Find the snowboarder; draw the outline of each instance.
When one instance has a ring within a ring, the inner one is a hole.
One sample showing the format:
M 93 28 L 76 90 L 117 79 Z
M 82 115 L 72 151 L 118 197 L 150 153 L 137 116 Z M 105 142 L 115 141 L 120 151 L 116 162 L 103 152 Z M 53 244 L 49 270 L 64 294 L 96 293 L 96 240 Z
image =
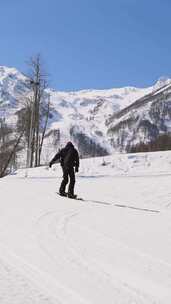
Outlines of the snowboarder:
M 68 142 L 65 147 L 60 150 L 49 163 L 49 167 L 51 167 L 55 161 L 60 160 L 60 162 L 63 172 L 63 179 L 59 190 L 59 194 L 62 196 L 67 196 L 70 198 L 76 198 L 76 195 L 74 194 L 75 176 L 75 172 L 78 172 L 79 170 L 79 157 L 78 152 L 72 143 L 73 142 Z M 69 178 L 70 180 L 70 181 L 68 189 L 68 193 L 65 192 L 66 186 L 68 184 Z

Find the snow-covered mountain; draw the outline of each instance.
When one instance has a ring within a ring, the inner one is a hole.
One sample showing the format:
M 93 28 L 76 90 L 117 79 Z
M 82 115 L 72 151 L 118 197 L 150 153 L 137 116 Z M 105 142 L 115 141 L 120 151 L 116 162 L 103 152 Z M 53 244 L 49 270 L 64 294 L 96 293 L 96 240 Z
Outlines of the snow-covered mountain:
M 86 146 L 89 141 L 92 141 L 104 148 L 104 152 L 106 151 L 111 152 L 111 147 L 108 135 L 108 127 L 106 123 L 113 114 L 123 109 L 139 98 L 152 91 L 152 87 L 145 89 L 139 89 L 131 87 L 126 87 L 126 88 L 103 90 L 86 90 L 74 92 L 58 92 L 50 90 L 49 91 L 51 97 L 51 101 L 53 109 L 52 114 L 52 118 L 50 122 L 50 129 L 60 129 L 62 134 L 61 138 L 65 139 L 70 137 L 77 141 L 77 139 L 81 136 L 80 141 Z
M 63 145 L 67 140 L 72 139 L 79 148 L 82 153 L 91 155 L 106 154 L 116 150 L 124 150 L 130 144 L 134 144 L 142 140 L 147 141 L 161 132 L 169 130 L 170 113 L 169 100 L 171 83 L 171 79 L 160 79 L 155 85 L 147 88 L 124 87 L 105 90 L 84 90 L 72 92 L 60 92 L 49 88 L 46 92 L 50 95 L 51 107 L 51 113 L 49 121 L 46 139 L 44 145 L 44 155 L 55 152 L 56 144 Z M 21 73 L 14 68 L 0 66 L 0 117 L 6 117 L 8 123 L 15 124 L 17 119 L 16 112 L 23 107 L 21 95 L 28 90 L 27 85 L 27 78 Z

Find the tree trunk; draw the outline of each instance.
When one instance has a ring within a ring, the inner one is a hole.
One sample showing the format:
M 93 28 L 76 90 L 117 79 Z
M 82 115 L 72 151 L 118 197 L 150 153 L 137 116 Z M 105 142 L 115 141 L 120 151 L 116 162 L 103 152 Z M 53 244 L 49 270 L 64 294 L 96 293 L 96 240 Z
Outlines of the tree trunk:
M 48 106 L 46 115 L 45 122 L 43 130 L 40 144 L 39 149 L 39 166 L 40 164 L 41 155 L 43 143 L 46 131 L 48 121 L 49 117 L 50 105 L 50 97 L 48 101 Z

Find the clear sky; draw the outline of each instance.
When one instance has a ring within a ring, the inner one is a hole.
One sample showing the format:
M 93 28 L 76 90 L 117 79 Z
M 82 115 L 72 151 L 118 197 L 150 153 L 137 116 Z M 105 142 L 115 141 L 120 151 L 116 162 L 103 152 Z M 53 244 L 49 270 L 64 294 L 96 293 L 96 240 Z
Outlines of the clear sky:
M 12 66 L 24 72 L 27 71 L 26 61 L 33 55 L 39 53 L 42 55 L 46 69 L 49 74 L 50 86 L 60 90 L 73 90 L 91 88 L 97 88 L 101 89 L 131 85 L 141 87 L 152 85 L 160 76 L 171 76 L 171 0 L 49 0 L 0 0 L 0 65 Z

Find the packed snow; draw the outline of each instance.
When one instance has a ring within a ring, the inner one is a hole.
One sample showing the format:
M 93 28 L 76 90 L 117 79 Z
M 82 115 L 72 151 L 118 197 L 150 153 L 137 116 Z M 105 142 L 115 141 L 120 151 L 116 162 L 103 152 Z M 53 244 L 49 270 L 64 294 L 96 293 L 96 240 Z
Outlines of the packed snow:
M 61 169 L 59 164 L 55 164 L 52 168 L 44 167 L 26 170 L 22 169 L 12 175 L 1 179 L 0 222 L 0 304 L 21 304 L 25 303 L 50 304 L 58 303 L 73 304 L 167 304 L 171 303 L 171 193 L 170 189 L 171 175 L 171 151 L 165 152 L 130 154 L 117 154 L 103 158 L 88 159 L 82 160 L 80 170 L 77 175 L 76 192 L 84 201 L 60 197 L 57 193 L 61 180 Z

